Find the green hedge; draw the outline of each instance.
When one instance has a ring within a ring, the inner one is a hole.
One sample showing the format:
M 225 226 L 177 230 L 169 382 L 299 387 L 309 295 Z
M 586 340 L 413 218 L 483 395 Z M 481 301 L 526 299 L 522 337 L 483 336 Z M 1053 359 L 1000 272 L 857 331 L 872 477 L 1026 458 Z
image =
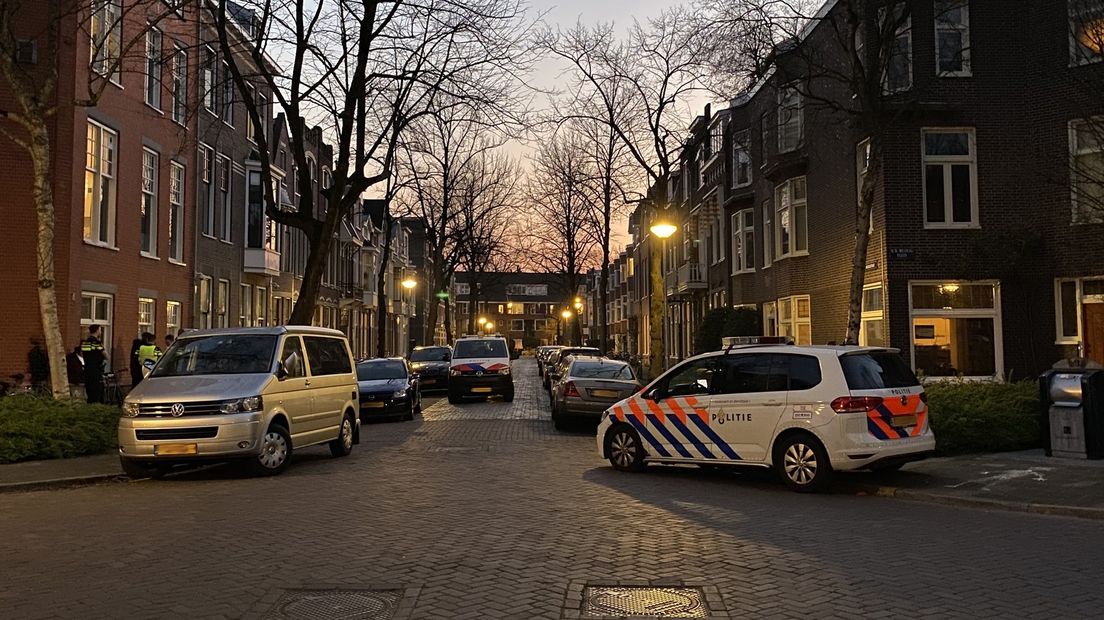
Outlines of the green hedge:
M 931 425 L 937 440 L 937 450 L 943 454 L 1013 451 L 1041 447 L 1041 432 L 1037 383 L 1031 382 L 999 383 L 993 382 L 982 383 L 953 381 L 928 383 L 925 387 L 927 393 Z
M 117 407 L 90 405 L 80 402 L 65 403 L 48 398 L 28 396 L 8 396 L 0 399 L 0 463 L 42 459 L 64 458 L 103 453 L 117 446 L 117 427 L 120 411 Z

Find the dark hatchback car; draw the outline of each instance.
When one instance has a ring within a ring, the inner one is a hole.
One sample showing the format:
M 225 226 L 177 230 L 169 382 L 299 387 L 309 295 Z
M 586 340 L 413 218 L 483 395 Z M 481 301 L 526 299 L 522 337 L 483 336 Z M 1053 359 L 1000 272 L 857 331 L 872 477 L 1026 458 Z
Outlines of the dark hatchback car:
M 413 375 L 418 379 L 420 391 L 443 390 L 448 390 L 449 370 L 452 353 L 451 347 L 445 346 L 420 346 L 413 349 L 409 357 L 410 368 Z
M 359 362 L 356 368 L 358 381 L 360 418 L 362 422 L 375 418 L 396 418 L 412 420 L 415 414 L 421 411 L 420 391 L 417 378 L 411 374 L 405 360 L 401 358 L 380 358 Z

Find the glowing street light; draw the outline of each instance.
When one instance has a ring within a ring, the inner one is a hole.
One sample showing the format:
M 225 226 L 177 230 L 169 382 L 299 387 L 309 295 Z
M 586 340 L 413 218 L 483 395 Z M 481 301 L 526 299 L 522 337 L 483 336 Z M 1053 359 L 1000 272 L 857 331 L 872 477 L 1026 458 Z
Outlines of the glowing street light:
M 407 278 L 401 281 L 402 287 L 408 290 L 414 289 L 417 285 L 417 281 L 411 277 L 407 277 Z
M 481 327 L 485 326 L 488 322 L 488 321 L 489 320 L 484 317 L 478 317 L 477 322 L 480 326 Z
M 495 323 L 488 321 L 484 326 L 487 331 L 493 331 Z
M 571 310 L 567 309 L 566 309 L 562 311 L 561 315 L 563 319 L 567 320 L 571 318 L 572 318 L 573 314 Z
M 675 225 L 664 222 L 661 222 L 654 224 L 650 227 L 650 231 L 658 237 L 662 239 L 666 239 L 672 236 L 678 229 Z

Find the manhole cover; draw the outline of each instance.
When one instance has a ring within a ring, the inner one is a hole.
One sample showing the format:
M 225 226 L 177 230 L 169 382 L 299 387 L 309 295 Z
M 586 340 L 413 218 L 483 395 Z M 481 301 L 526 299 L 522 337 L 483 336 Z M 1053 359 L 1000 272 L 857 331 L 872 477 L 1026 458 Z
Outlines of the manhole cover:
M 399 590 L 366 590 L 334 589 L 332 590 L 291 590 L 284 593 L 267 617 L 272 620 L 388 620 L 392 618 L 397 604 L 403 593 Z
M 709 613 L 702 590 L 695 587 L 655 587 L 589 586 L 583 589 L 582 617 L 596 618 L 612 616 L 674 618 L 692 618 L 707 617 Z

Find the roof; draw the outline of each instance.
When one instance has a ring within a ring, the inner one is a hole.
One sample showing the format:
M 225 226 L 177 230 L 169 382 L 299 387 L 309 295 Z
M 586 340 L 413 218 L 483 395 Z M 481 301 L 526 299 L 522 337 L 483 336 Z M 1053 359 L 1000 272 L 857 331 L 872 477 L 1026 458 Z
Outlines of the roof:
M 900 353 L 898 349 L 891 348 L 848 345 L 813 345 L 771 344 L 753 345 L 738 345 L 697 355 L 687 359 L 695 359 L 726 355 L 732 353 L 751 351 L 767 353 L 819 353 L 840 356 L 862 352 L 891 352 Z
M 287 333 L 345 337 L 344 333 L 339 330 L 313 326 L 291 325 L 263 327 L 244 327 L 192 330 L 182 333 L 179 337 L 180 339 L 219 335 L 243 334 L 262 335 L 272 335 L 279 336 Z

